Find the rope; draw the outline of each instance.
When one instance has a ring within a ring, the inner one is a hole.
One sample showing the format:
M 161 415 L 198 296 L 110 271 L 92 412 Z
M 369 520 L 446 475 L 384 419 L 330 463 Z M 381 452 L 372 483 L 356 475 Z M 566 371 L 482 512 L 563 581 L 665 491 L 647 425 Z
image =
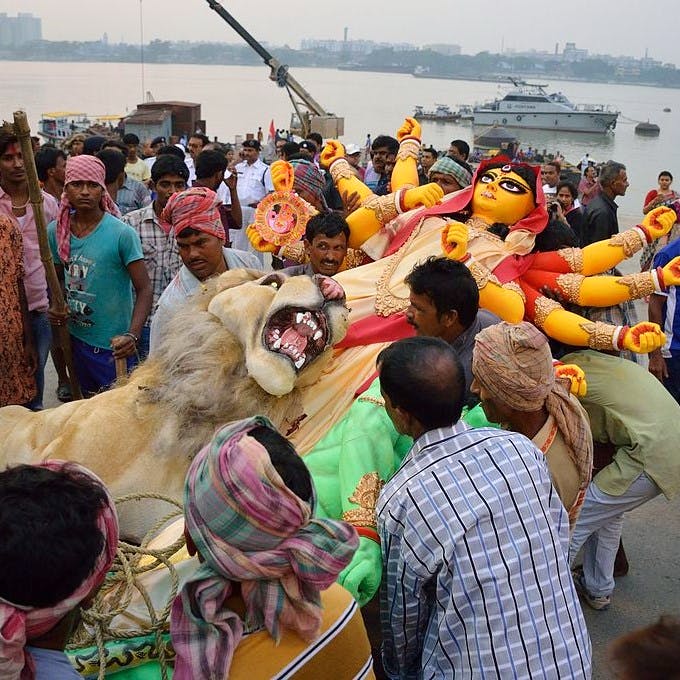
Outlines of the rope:
M 158 500 L 174 506 L 173 510 L 157 521 L 145 536 L 139 547 L 119 540 L 116 558 L 90 609 L 81 609 L 82 622 L 68 646 L 69 650 L 90 646 L 97 647 L 99 668 L 98 680 L 103 680 L 106 673 L 108 655 L 105 643 L 112 640 L 129 639 L 153 634 L 155 641 L 155 649 L 163 680 L 168 680 L 166 645 L 162 635 L 169 630 L 169 616 L 173 601 L 178 593 L 179 585 L 177 571 L 169 559 L 185 545 L 183 536 L 169 546 L 160 550 L 152 549 L 147 546 L 159 529 L 171 520 L 183 515 L 182 504 L 169 497 L 153 493 L 127 495 L 116 500 L 117 507 L 129 501 Z M 156 611 L 148 591 L 139 580 L 139 576 L 162 565 L 169 570 L 171 586 L 165 605 L 160 611 Z M 118 629 L 111 626 L 113 619 L 125 611 L 130 604 L 135 591 L 139 592 L 148 610 L 150 625 L 137 629 Z M 152 557 L 148 564 L 139 565 L 144 557 Z

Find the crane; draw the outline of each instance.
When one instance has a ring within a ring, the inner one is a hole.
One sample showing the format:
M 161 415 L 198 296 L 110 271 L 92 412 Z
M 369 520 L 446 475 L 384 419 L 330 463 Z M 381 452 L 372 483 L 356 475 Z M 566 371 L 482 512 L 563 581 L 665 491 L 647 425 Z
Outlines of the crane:
M 279 86 L 286 89 L 297 116 L 298 125 L 294 125 L 295 114 L 292 118 L 291 131 L 296 127 L 304 138 L 311 131 L 319 132 L 324 137 L 338 137 L 344 134 L 344 119 L 327 112 L 296 79 L 290 74 L 288 66 L 281 63 L 260 43 L 216 0 L 206 0 L 210 8 L 214 11 L 238 33 L 245 41 L 263 60 L 266 65 L 271 69 L 269 78 Z M 297 96 L 302 102 L 297 102 L 293 95 Z M 302 105 L 306 110 L 300 109 Z

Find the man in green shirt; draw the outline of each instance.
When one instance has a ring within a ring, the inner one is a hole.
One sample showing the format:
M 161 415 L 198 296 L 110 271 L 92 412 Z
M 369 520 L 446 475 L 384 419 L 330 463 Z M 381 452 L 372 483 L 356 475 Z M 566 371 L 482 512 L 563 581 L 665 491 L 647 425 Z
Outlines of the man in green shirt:
M 581 401 L 589 415 L 594 443 L 612 443 L 616 449 L 613 460 L 596 475 L 587 490 L 586 497 L 571 538 L 569 559 L 571 563 L 583 546 L 583 571 L 575 575 L 577 587 L 587 604 L 596 609 L 607 609 L 614 587 L 614 563 L 622 531 L 624 514 L 662 493 L 670 500 L 680 492 L 680 407 L 655 377 L 636 363 L 591 350 L 584 350 L 562 356 L 562 362 L 579 366 L 585 372 L 588 388 L 587 395 Z

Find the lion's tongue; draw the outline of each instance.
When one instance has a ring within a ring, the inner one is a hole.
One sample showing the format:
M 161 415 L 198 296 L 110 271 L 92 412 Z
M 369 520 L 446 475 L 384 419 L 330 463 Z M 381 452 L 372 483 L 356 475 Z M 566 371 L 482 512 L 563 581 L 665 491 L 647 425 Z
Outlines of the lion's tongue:
M 302 353 L 307 348 L 307 338 L 292 327 L 286 329 L 281 337 L 281 346 L 284 347 L 287 345 L 294 347 L 298 353 Z

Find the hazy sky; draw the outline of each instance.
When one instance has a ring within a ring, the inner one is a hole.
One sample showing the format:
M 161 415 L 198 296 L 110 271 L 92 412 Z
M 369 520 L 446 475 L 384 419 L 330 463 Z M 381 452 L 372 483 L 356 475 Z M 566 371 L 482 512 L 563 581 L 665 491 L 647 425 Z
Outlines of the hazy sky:
M 556 43 L 571 41 L 591 52 L 644 56 L 645 49 L 649 48 L 649 56 L 680 65 L 680 50 L 677 31 L 678 0 L 627 0 L 616 3 L 599 0 L 515 0 L 511 2 L 496 0 L 447 0 L 430 0 L 426 3 L 403 0 L 381 1 L 351 0 L 329 2 L 325 0 L 288 0 L 279 4 L 267 0 L 224 0 L 223 4 L 257 39 L 298 48 L 301 38 L 342 38 L 344 26 L 349 27 L 349 38 L 393 42 L 409 42 L 419 45 L 437 42 L 458 43 L 468 55 L 483 50 L 498 52 L 501 48 L 522 50 L 530 48 L 553 51 Z M 106 30 L 111 41 L 139 42 L 139 0 L 0 0 L 0 12 L 31 12 L 43 18 L 43 38 L 57 40 L 99 39 Z M 142 0 L 145 39 L 200 40 L 238 42 L 238 36 L 208 6 L 206 0 Z M 427 14 L 408 11 L 412 6 L 429 8 Z

